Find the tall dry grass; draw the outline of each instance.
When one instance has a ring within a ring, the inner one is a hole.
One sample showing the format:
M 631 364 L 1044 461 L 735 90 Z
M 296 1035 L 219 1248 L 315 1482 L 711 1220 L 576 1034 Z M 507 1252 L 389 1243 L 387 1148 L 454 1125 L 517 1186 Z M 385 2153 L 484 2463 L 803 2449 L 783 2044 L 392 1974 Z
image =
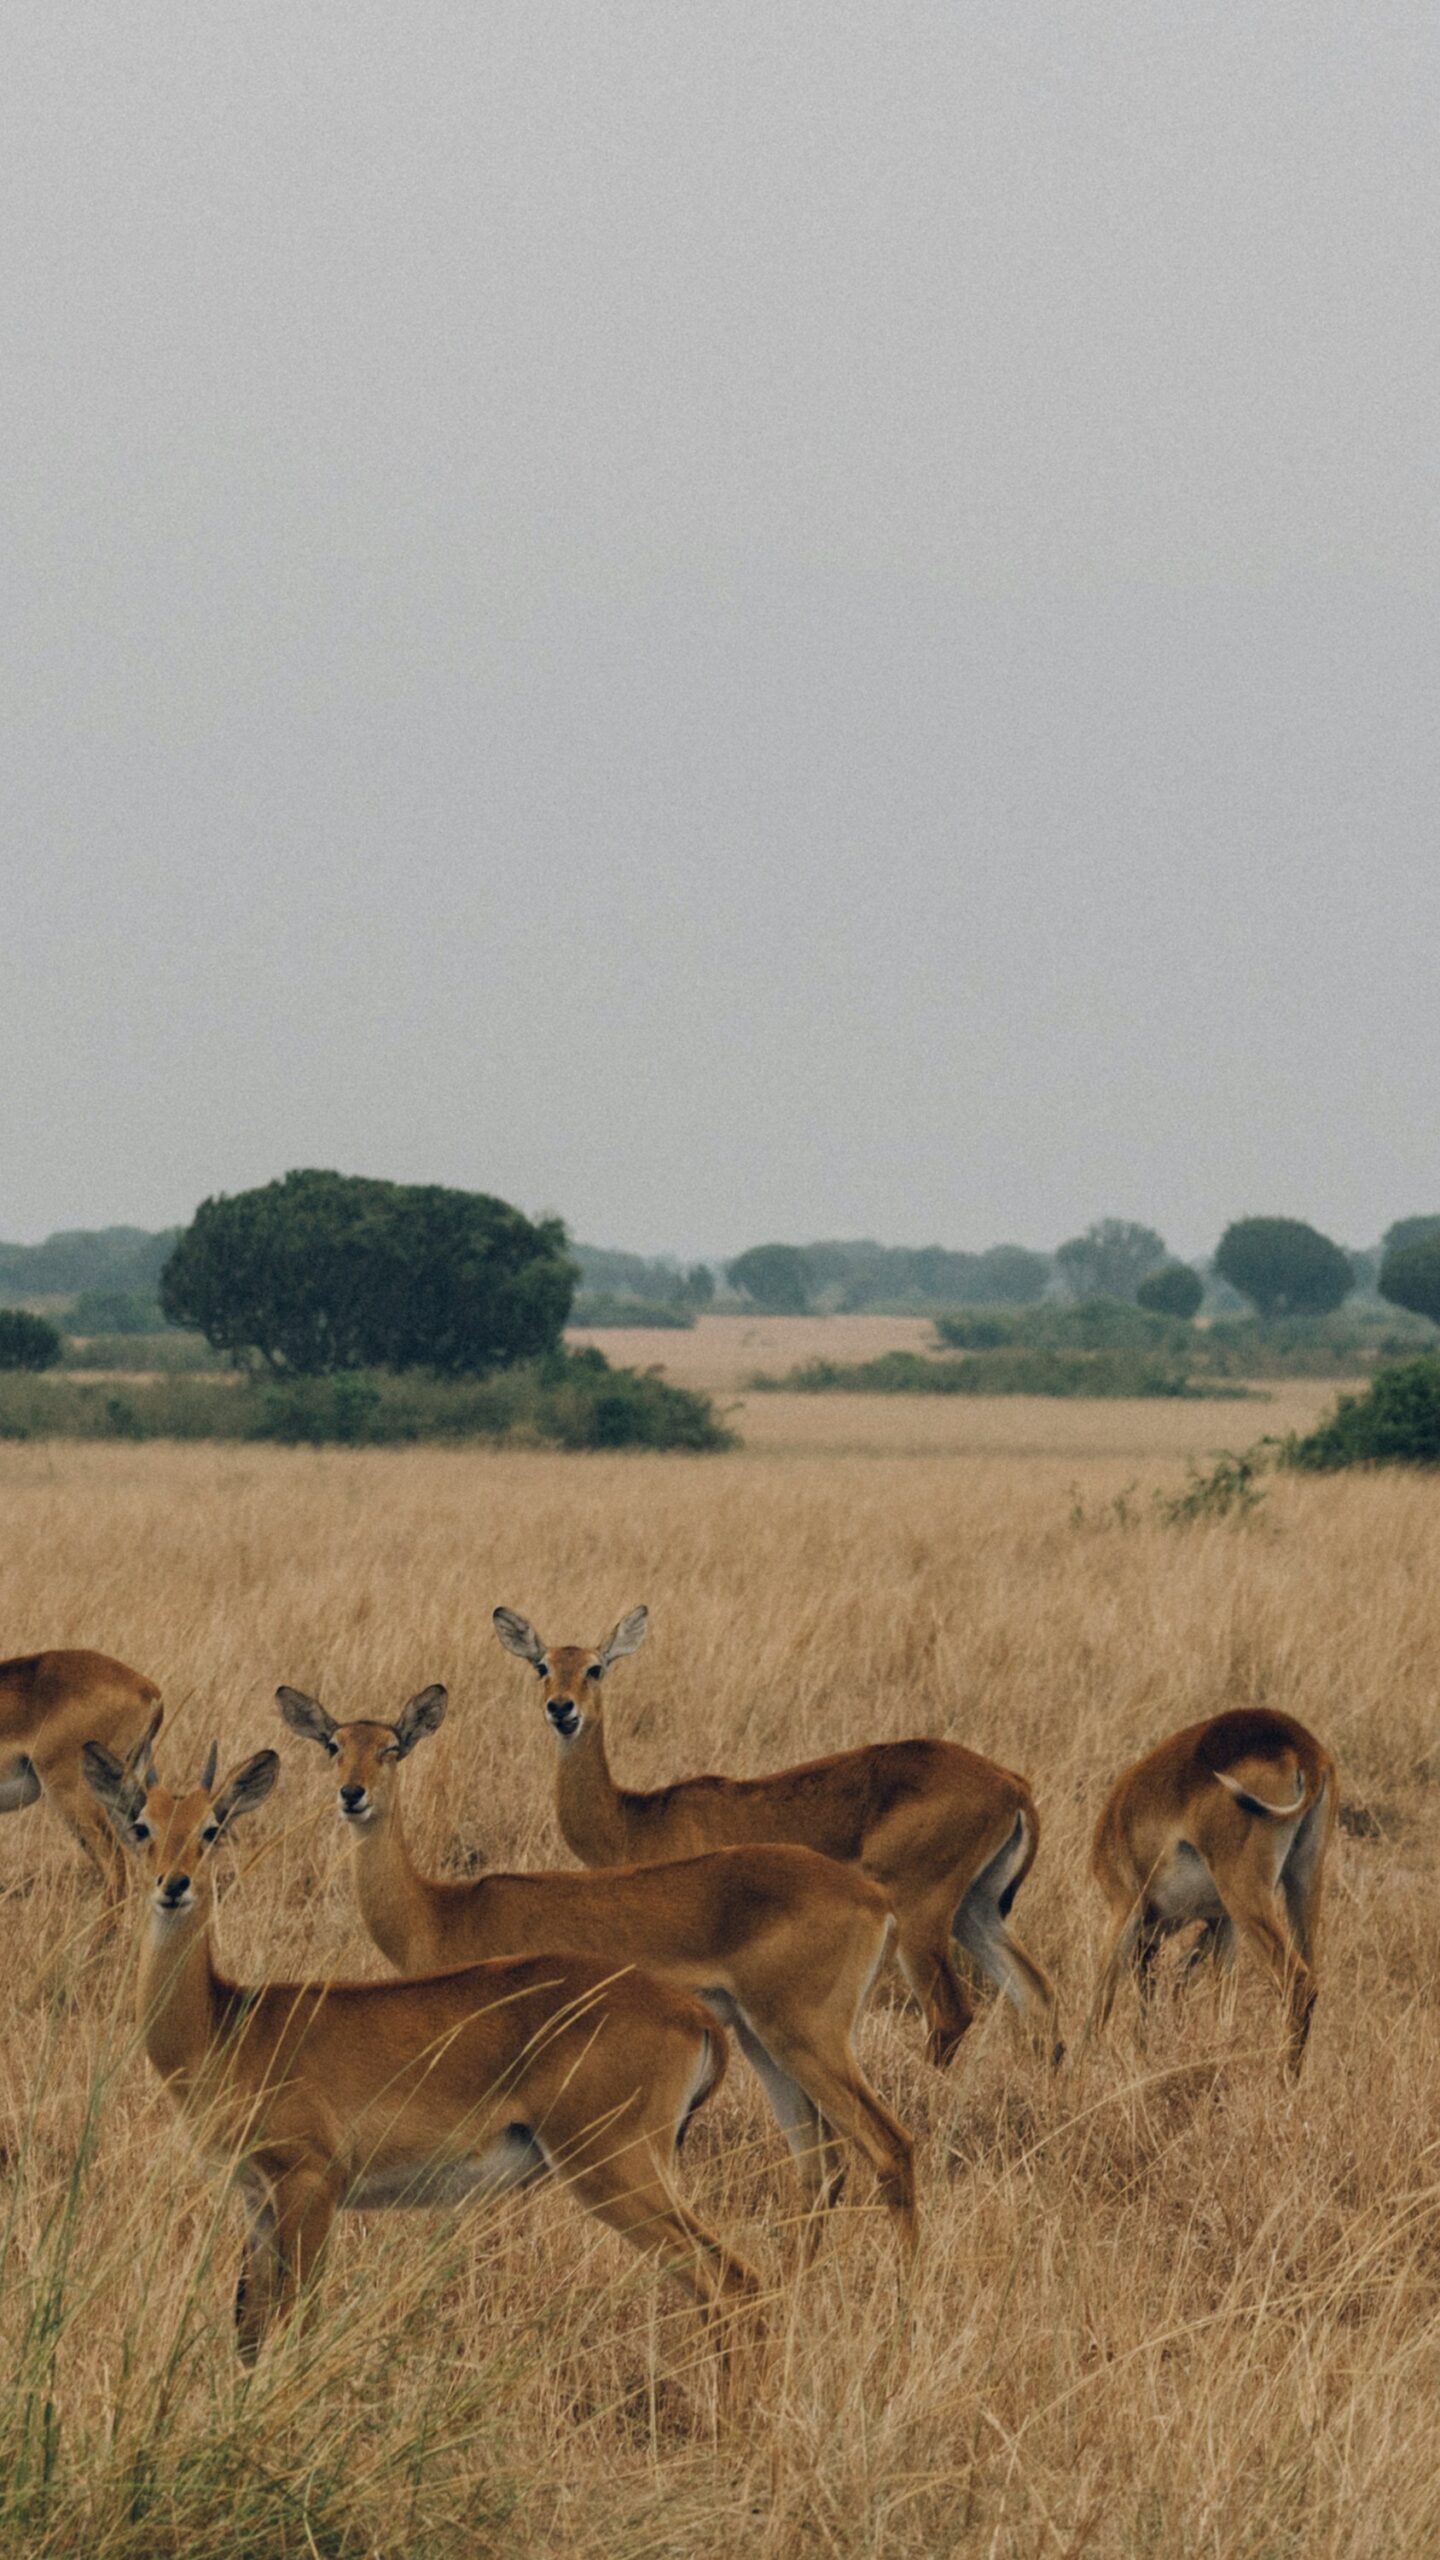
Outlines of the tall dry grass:
M 1178 1455 L 1034 1450 L 973 1456 L 744 1452 L 723 1459 L 91 1447 L 0 1449 L 6 1648 L 93 1642 L 160 1677 L 171 1708 L 161 1767 L 188 1775 L 214 1730 L 230 1754 L 276 1741 L 286 1768 L 221 1907 L 222 1957 L 238 1975 L 369 1970 L 321 1763 L 279 1733 L 270 1695 L 286 1679 L 346 1713 L 386 1714 L 432 1678 L 450 1685 L 452 1716 L 407 1772 L 417 1848 L 438 1866 L 561 1859 L 536 1685 L 493 1644 L 488 1612 L 503 1599 L 552 1635 L 595 1635 L 640 1597 L 654 1612 L 650 1646 L 607 1684 L 614 1760 L 638 1784 L 709 1765 L 752 1770 L 845 1742 L 928 1729 L 965 1738 L 1031 1773 L 1046 1837 L 1015 1917 L 1080 2024 L 1104 1918 L 1086 1871 L 1087 1836 L 1108 1775 L 1167 1728 L 1224 1705 L 1261 1698 L 1311 1721 L 1338 1755 L 1355 1825 L 1335 1861 L 1311 2063 L 1297 2096 L 1280 2088 L 1274 1999 L 1243 1975 L 1232 2011 L 1163 2001 L 1143 2048 L 1127 2003 L 1111 2041 L 1051 2076 L 991 2011 L 945 2078 L 923 2065 L 916 2016 L 885 1993 L 865 2033 L 866 2063 L 920 2139 L 924 2258 L 903 2295 L 881 2215 L 842 2209 L 808 2273 L 795 2273 L 791 2190 L 772 2124 L 739 2063 L 684 2153 L 687 2192 L 773 2282 L 770 2340 L 742 2363 L 727 2415 L 689 2315 L 662 2281 L 553 2193 L 468 2215 L 344 2216 L 314 2320 L 241 2377 L 229 2340 L 239 2215 L 194 2166 L 132 2043 L 129 1947 L 96 1948 L 76 1858 L 39 1807 L 0 1826 L 7 1964 L 0 1986 L 0 2550 L 120 2555 L 671 2555 L 1202 2554 L 1233 2560 L 1418 2554 L 1440 2535 L 1439 1999 L 1436 1962 L 1436 1488 L 1419 1480 L 1274 1481 L 1254 1521 L 1173 1529 L 1144 1500 Z

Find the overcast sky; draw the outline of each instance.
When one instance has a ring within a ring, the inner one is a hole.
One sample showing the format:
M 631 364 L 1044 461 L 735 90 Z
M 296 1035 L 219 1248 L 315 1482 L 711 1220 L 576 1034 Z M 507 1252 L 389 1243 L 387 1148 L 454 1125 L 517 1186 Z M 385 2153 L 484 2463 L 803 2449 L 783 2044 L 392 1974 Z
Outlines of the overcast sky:
M 1188 1253 L 1252 1210 L 1306 1215 L 1352 1244 L 1440 1201 L 1437 537 L 1440 24 L 1432 2 L 1072 0 L 665 0 L 314 0 L 12 5 L 0 129 L 5 943 L 0 1236 L 186 1218 L 199 1198 L 310 1164 L 494 1190 L 602 1242 L 719 1253 L 770 1236 L 1050 1245 L 1101 1213 L 1143 1217 Z

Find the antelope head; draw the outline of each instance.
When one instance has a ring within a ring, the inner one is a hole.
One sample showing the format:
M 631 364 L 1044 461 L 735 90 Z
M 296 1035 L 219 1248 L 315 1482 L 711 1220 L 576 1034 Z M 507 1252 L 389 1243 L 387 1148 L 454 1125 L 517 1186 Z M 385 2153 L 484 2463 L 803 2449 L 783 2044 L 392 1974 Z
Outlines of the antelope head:
M 601 1720 L 600 1685 L 613 1662 L 640 1649 L 648 1629 L 648 1610 L 641 1604 L 624 1615 L 604 1643 L 596 1649 L 579 1646 L 545 1647 L 529 1622 L 506 1608 L 496 1608 L 492 1618 L 502 1647 L 530 1665 L 542 1681 L 544 1709 L 551 1726 L 563 1745 L 576 1741 L 587 1723 L 597 1727 Z
M 344 1821 L 358 1828 L 386 1815 L 394 1802 L 398 1765 L 424 1736 L 437 1730 L 447 1711 L 447 1690 L 434 1683 L 411 1698 L 393 1725 L 368 1720 L 338 1724 L 317 1700 L 284 1685 L 275 1692 L 282 1719 L 291 1731 L 318 1744 L 335 1765 L 339 1814 Z
M 148 1731 L 124 1762 L 95 1741 L 82 1746 L 83 1776 L 104 1809 L 122 1844 L 139 1859 L 150 1883 L 152 1909 L 162 1917 L 208 1909 L 214 1894 L 209 1856 L 234 1818 L 254 1810 L 270 1793 L 279 1771 L 279 1755 L 266 1749 L 237 1764 L 217 1788 L 218 1745 L 211 1744 L 197 1785 L 178 1794 L 159 1782 L 150 1750 L 160 1720 L 158 1711 Z

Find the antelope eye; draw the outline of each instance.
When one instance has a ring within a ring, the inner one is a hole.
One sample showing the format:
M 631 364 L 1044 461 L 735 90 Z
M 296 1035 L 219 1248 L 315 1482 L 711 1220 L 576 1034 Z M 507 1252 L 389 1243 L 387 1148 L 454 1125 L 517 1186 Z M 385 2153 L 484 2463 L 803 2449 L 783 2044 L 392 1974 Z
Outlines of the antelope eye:
M 329 1757 L 339 1757 L 339 1746 L 331 1736 L 323 1737 L 323 1747 Z
M 217 1822 L 212 1822 L 203 1826 L 200 1835 L 203 1842 L 207 1844 L 212 1843 L 219 1836 L 221 1825 Z
M 534 1665 L 537 1675 L 542 1681 L 548 1679 L 548 1665 L 543 1661 Z
M 376 1757 L 382 1762 L 389 1762 L 398 1760 L 400 1753 L 398 1744 L 392 1744 L 381 1748 Z
M 131 1835 L 136 1842 L 143 1842 L 149 1840 L 152 1835 L 149 1824 L 141 1817 L 136 1817 L 130 1825 Z
M 598 1681 L 602 1675 L 602 1666 L 596 1662 L 586 1666 L 585 1676 L 588 1681 Z

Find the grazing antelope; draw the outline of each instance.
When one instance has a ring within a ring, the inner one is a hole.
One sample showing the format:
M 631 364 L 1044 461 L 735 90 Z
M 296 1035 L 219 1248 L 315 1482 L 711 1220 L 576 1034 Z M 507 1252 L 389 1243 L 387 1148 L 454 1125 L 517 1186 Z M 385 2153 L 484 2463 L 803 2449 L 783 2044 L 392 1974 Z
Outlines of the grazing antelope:
M 1186 1971 L 1209 1959 L 1229 1967 L 1238 1934 L 1273 1977 L 1285 2003 L 1288 2029 L 1287 2070 L 1292 2079 L 1300 2070 L 1316 1995 L 1315 1942 L 1324 1864 L 1337 1814 L 1336 1770 L 1329 1755 L 1304 1725 L 1278 1711 L 1239 1709 L 1182 1729 L 1123 1773 L 1109 1793 L 1095 1832 L 1092 1868 L 1111 1906 L 1113 1928 L 1091 2012 L 1095 2025 L 1107 2022 L 1122 1973 L 1133 1964 L 1144 1997 L 1162 1938 L 1194 1921 L 1203 1926 Z
M 87 1650 L 49 1650 L 0 1662 L 0 1813 L 16 1812 L 43 1795 L 98 1869 L 108 1902 L 118 1903 L 124 1892 L 127 1863 L 110 1827 L 86 1788 L 81 1771 L 81 1747 L 91 1737 L 124 1755 L 146 1729 L 161 1699 L 157 1684 L 115 1659 Z
M 859 1868 L 884 1891 L 897 1917 L 896 1957 L 928 2023 L 928 2058 L 939 2066 L 948 2062 L 975 2014 L 953 1963 L 952 1940 L 958 1942 L 1054 2052 L 1054 1993 L 1046 1976 L 1007 1928 L 1008 1913 L 1035 1857 L 1039 1821 L 1024 1779 L 958 1744 L 934 1738 L 861 1746 L 754 1779 L 699 1775 L 646 1794 L 618 1788 L 608 1768 L 600 1688 L 613 1662 L 636 1651 L 645 1639 L 649 1615 L 643 1606 L 628 1612 L 601 1647 L 545 1647 L 528 1621 L 505 1608 L 493 1611 L 498 1640 L 541 1677 L 546 1715 L 558 1740 L 556 1811 L 567 1846 L 587 1865 L 674 1859 L 741 1843 L 797 1843 Z
M 403 1828 L 399 1764 L 445 1717 L 448 1693 L 437 1684 L 412 1697 L 393 1725 L 371 1721 L 338 1724 L 319 1702 L 289 1687 L 276 1692 L 282 1718 L 294 1733 L 319 1744 L 334 1763 L 339 1812 L 352 1831 L 358 1901 L 369 1935 L 392 1964 L 411 1975 L 500 1954 L 536 1953 L 557 1945 L 644 1969 L 697 1995 L 735 2031 L 781 2124 L 812 2205 L 833 2203 L 844 2179 L 834 2129 L 847 2133 L 869 2160 L 907 2252 L 916 2244 L 913 2143 L 864 2075 L 853 2045 L 853 2031 L 895 1929 L 886 1897 L 867 1879 L 801 1847 L 724 1849 L 670 1863 L 581 1872 L 493 1873 L 459 1883 L 423 1878 L 413 1864 Z
M 252 2362 L 271 2320 L 287 2315 L 316 2264 L 338 2209 L 453 2203 L 558 2174 L 584 2207 L 638 2248 L 658 2256 L 709 2316 L 751 2300 L 753 2275 L 678 2199 L 669 2169 L 679 2132 L 723 2076 L 726 2039 L 703 2008 L 673 1987 L 582 1957 L 549 1955 L 476 1965 L 434 1981 L 237 1985 L 213 1966 L 211 1852 L 233 1823 L 268 1797 L 280 1765 L 273 1750 L 249 1756 L 216 1788 L 213 1745 L 197 1786 L 177 1794 L 158 1783 L 145 1740 L 126 1762 L 94 1743 L 84 1749 L 85 1776 L 122 1840 L 141 1854 L 149 1883 L 136 2002 L 145 2047 L 206 2162 L 239 2180 L 249 2215 L 236 2310 L 238 2350 Z

